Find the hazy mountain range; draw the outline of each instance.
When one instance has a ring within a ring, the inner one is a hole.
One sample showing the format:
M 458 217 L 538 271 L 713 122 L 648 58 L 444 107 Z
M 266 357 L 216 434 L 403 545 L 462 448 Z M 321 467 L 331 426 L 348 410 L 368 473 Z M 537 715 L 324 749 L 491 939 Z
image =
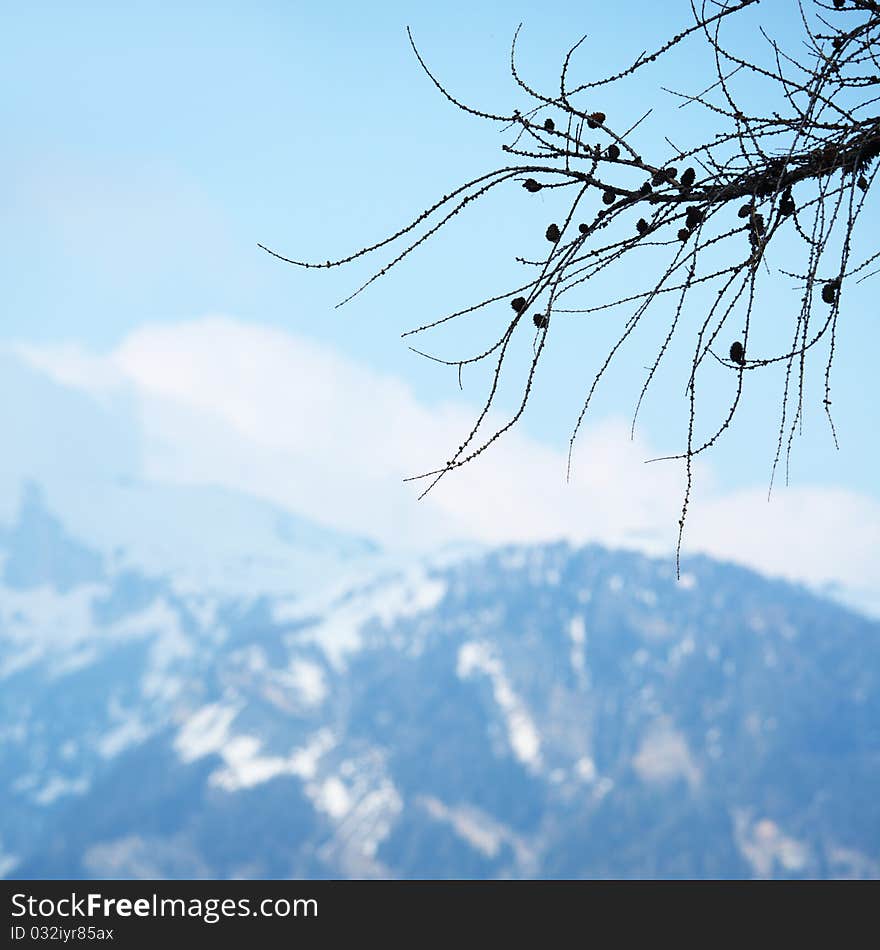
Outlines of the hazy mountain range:
M 160 484 L 141 477 L 135 413 L 59 385 L 7 355 L 0 362 L 0 418 L 8 447 L 0 466 L 0 875 L 43 877 L 277 877 L 880 876 L 880 624 L 797 587 L 703 558 L 688 561 L 678 582 L 670 559 L 563 545 L 448 551 L 429 557 L 404 557 L 226 488 Z
M 34 484 L 2 537 L 4 558 L 0 604 L 0 762 L 0 870 L 12 876 L 111 877 L 878 876 L 880 859 L 880 625 L 804 591 L 731 566 L 696 558 L 677 582 L 668 560 L 562 545 L 452 554 L 399 569 L 369 561 L 362 543 L 286 522 L 275 526 L 285 545 L 360 564 L 361 579 L 310 595 L 218 595 L 128 566 L 121 551 L 117 564 L 67 531 Z

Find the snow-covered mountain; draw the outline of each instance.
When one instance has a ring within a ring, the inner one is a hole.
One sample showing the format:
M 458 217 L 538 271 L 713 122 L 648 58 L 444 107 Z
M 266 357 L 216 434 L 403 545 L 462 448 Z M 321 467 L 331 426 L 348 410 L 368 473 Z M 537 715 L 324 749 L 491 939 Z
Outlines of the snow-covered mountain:
M 669 559 L 565 545 L 448 552 L 427 559 L 389 555 L 370 543 L 225 487 L 162 483 L 145 476 L 138 406 L 120 388 L 105 396 L 65 386 L 7 354 L 0 354 L 0 422 L 6 445 L 0 461 L 0 875 L 44 877 L 523 876 L 880 876 L 880 625 L 800 589 L 706 559 L 692 560 L 677 583 Z
M 367 579 L 304 595 L 220 593 L 113 560 L 62 525 L 37 487 L 31 487 L 2 540 L 4 559 L 0 608 L 0 871 L 21 877 L 278 877 L 879 876 L 880 857 L 880 625 L 792 586 L 705 559 L 692 560 L 678 583 L 668 561 L 593 547 L 544 546 L 450 555 L 398 570 L 378 564 Z M 314 530 L 313 542 L 338 552 L 341 540 Z
M 91 549 L 112 574 L 126 569 L 172 578 L 175 587 L 240 594 L 311 590 L 331 577 L 335 583 L 377 560 L 380 551 L 372 541 L 330 529 L 259 499 L 220 486 L 175 484 L 144 478 L 142 471 L 139 406 L 123 388 L 108 395 L 88 394 L 57 382 L 10 353 L 0 353 L 0 427 L 6 448 L 0 459 L 0 525 L 8 525 L 21 543 L 43 544 L 48 557 L 49 539 L 39 540 L 44 527 L 34 521 L 43 498 L 77 542 Z M 29 532 L 36 532 L 28 543 L 24 538 Z

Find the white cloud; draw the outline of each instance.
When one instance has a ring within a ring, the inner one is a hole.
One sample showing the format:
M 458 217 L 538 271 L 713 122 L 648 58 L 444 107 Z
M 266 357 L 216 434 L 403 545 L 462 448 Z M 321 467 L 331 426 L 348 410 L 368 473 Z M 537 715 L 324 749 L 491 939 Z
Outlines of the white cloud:
M 485 542 L 536 541 L 559 538 L 671 550 L 675 539 L 684 476 L 677 464 L 643 464 L 653 454 L 642 440 L 630 441 L 627 424 L 609 419 L 586 429 L 577 449 L 571 484 L 565 484 L 565 454 L 514 429 L 475 462 L 447 476 L 425 500 L 417 502 L 418 483 L 403 483 L 403 477 L 442 463 L 474 421 L 474 407 L 464 404 L 422 405 L 405 383 L 352 362 L 329 348 L 278 330 L 256 327 L 218 316 L 172 326 L 147 326 L 131 334 L 114 352 L 102 357 L 74 349 L 18 348 L 29 361 L 63 383 L 106 394 L 124 384 L 136 393 L 144 431 L 144 476 L 173 483 L 222 485 L 253 494 L 342 529 L 370 535 L 389 545 L 429 545 L 445 539 L 469 538 Z M 880 590 L 880 502 L 841 489 L 817 485 L 780 489 L 768 503 L 765 488 L 720 494 L 707 487 L 696 492 L 688 513 L 687 548 L 750 565 L 764 572 L 816 584 L 841 582 L 871 595 Z M 712 486 L 710 463 L 701 464 L 696 485 Z

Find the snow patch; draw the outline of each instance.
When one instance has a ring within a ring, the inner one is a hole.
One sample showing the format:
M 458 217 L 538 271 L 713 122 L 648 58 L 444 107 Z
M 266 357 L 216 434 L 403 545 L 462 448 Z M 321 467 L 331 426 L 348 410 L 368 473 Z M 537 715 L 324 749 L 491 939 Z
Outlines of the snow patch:
M 585 651 L 586 631 L 584 619 L 580 614 L 571 619 L 568 626 L 568 634 L 572 644 L 570 655 L 570 660 L 573 670 L 581 677 L 585 671 Z
M 327 690 L 324 673 L 321 667 L 316 663 L 300 658 L 295 658 L 291 663 L 288 670 L 279 675 L 279 681 L 295 690 L 301 700 L 308 706 L 317 706 L 326 698 Z
M 331 776 L 322 782 L 314 785 L 312 791 L 312 799 L 317 808 L 336 820 L 343 818 L 350 810 L 353 803 L 351 794 L 345 784 L 337 776 Z
M 225 706 L 219 703 L 204 706 L 189 717 L 180 730 L 174 741 L 174 747 L 183 762 L 188 763 L 209 754 L 221 752 L 228 741 L 229 728 L 239 712 L 238 708 Z
M 315 643 L 321 648 L 334 668 L 343 669 L 348 655 L 358 652 L 363 646 L 362 629 L 369 621 L 376 620 L 387 630 L 397 620 L 411 617 L 430 610 L 437 606 L 445 595 L 447 587 L 445 581 L 429 577 L 421 567 L 389 581 L 345 596 L 336 601 L 326 599 L 280 603 L 274 607 L 274 619 L 280 623 L 313 619 L 317 615 L 324 619 L 306 629 L 295 631 L 294 636 L 298 641 Z
M 595 764 L 592 758 L 588 757 L 582 757 L 575 763 L 575 772 L 580 780 L 588 784 L 594 782 L 597 776 L 597 772 Z
M 459 837 L 466 841 L 468 845 L 488 858 L 495 858 L 499 852 L 506 836 L 504 828 L 479 809 L 467 806 L 449 807 L 436 798 L 426 796 L 419 801 L 431 817 L 438 821 L 448 824 Z
M 506 675 L 500 659 L 496 656 L 491 644 L 486 642 L 470 641 L 460 646 L 457 663 L 457 675 L 464 680 L 478 673 L 484 673 L 492 683 L 494 699 L 500 708 L 506 723 L 510 746 L 517 759 L 532 771 L 537 771 L 541 764 L 540 736 L 523 703 L 513 689 Z
M 151 637 L 155 638 L 151 647 L 151 658 L 153 665 L 164 669 L 175 660 L 189 658 L 195 650 L 183 631 L 179 615 L 161 595 L 149 606 L 143 610 L 127 617 L 113 626 L 115 634 L 128 638 L 140 638 Z
M 94 618 L 94 605 L 111 592 L 106 585 L 83 584 L 63 594 L 48 586 L 21 591 L 0 587 L 0 628 L 2 639 L 12 644 L 9 655 L 0 662 L 0 680 L 40 662 L 45 662 L 47 675 L 52 678 L 70 675 L 94 663 L 110 645 L 144 639 L 150 640 L 150 669 L 165 670 L 173 661 L 191 656 L 194 648 L 183 632 L 179 614 L 164 598 L 159 597 L 144 610 L 128 615 L 113 623 L 99 625 Z
M 85 644 L 97 638 L 92 616 L 92 602 L 98 596 L 107 592 L 103 585 L 83 584 L 69 592 L 61 593 L 48 585 L 23 591 L 0 587 L 0 627 L 4 640 L 11 641 L 14 646 L 11 656 L 0 666 L 0 677 L 8 676 L 44 659 L 51 660 L 50 671 L 54 673 L 70 656 L 82 650 Z
M 69 779 L 56 775 L 49 778 L 45 785 L 34 795 L 34 800 L 38 804 L 45 806 L 50 805 L 60 798 L 69 795 L 80 795 L 86 792 L 89 786 L 88 780 L 84 777 L 76 779 Z
M 325 858 L 342 867 L 347 876 L 360 878 L 369 877 L 387 878 L 390 870 L 375 858 L 380 845 L 387 837 L 403 809 L 403 801 L 387 772 L 385 752 L 376 748 L 371 748 L 353 758 L 349 758 L 336 765 L 335 769 L 306 784 L 305 791 L 317 810 L 327 816 L 335 826 L 334 835 L 321 850 Z
M 133 717 L 120 723 L 96 741 L 98 752 L 101 757 L 107 759 L 112 758 L 128 747 L 138 744 L 150 736 L 150 730 L 135 717 Z
M 698 786 L 700 779 L 700 772 L 693 760 L 683 734 L 674 729 L 670 723 L 663 719 L 654 724 L 643 738 L 633 761 L 633 765 L 640 778 L 645 782 L 664 784 L 683 777 L 692 788 Z
M 329 729 L 315 734 L 306 746 L 295 750 L 287 756 L 266 756 L 260 754 L 262 743 L 257 737 L 245 735 L 230 738 L 217 750 L 223 759 L 224 766 L 209 777 L 209 783 L 230 792 L 251 788 L 282 775 L 296 776 L 304 780 L 314 779 L 320 759 L 336 743 Z
M 2 879 L 12 872 L 19 863 L 19 859 L 14 855 L 4 852 L 0 842 L 0 879 Z
M 741 810 L 734 812 L 734 826 L 736 843 L 741 853 L 751 865 L 754 875 L 760 878 L 771 877 L 777 864 L 785 873 L 798 873 L 806 869 L 810 859 L 810 852 L 807 845 L 790 836 L 785 835 L 777 824 L 768 818 L 759 819 L 753 823 L 748 812 Z

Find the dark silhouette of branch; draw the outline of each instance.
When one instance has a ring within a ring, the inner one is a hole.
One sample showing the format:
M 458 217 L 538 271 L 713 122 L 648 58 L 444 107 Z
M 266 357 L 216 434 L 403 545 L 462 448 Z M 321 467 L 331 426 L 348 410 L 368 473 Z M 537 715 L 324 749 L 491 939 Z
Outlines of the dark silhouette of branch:
M 487 307 L 511 305 L 502 333 L 475 355 L 449 361 L 412 347 L 417 354 L 457 369 L 460 384 L 462 367 L 491 360 L 491 383 L 475 423 L 445 465 L 414 478 L 427 481 L 426 494 L 444 475 L 481 455 L 522 417 L 534 388 L 537 370 L 556 319 L 634 305 L 588 388 L 572 430 L 569 457 L 595 391 L 616 356 L 656 302 L 673 294 L 674 308 L 667 333 L 640 387 L 632 425 L 685 314 L 703 306 L 685 389 L 688 406 L 687 442 L 683 451 L 664 458 L 684 460 L 687 475 L 675 558 L 678 563 L 693 482 L 693 459 L 713 447 L 733 423 L 751 372 L 780 364 L 785 368 L 778 434 L 770 481 L 784 457 L 787 480 L 793 441 L 804 420 L 806 362 L 824 346 L 825 368 L 822 403 L 836 444 L 831 408 L 831 375 L 841 304 L 849 281 L 877 274 L 878 249 L 854 262 L 854 234 L 874 181 L 880 146 L 878 35 L 880 3 L 868 0 L 793 1 L 804 39 L 796 56 L 761 31 L 771 55 L 769 67 L 738 54 L 722 41 L 722 28 L 731 16 L 741 15 L 759 0 L 691 5 L 694 23 L 617 73 L 571 85 L 575 57 L 585 38 L 573 45 L 562 63 L 558 93 L 544 94 L 526 83 L 517 66 L 518 27 L 511 47 L 510 70 L 524 107 L 502 114 L 466 105 L 432 74 L 408 29 L 415 57 L 434 85 L 456 107 L 482 120 L 501 124 L 512 136 L 502 147 L 510 163 L 460 185 L 389 237 L 337 259 L 314 264 L 269 253 L 302 267 L 338 267 L 402 240 L 405 246 L 339 305 L 347 303 L 405 259 L 461 211 L 495 189 L 517 183 L 528 195 L 550 190 L 561 197 L 561 214 L 546 227 L 547 255 L 539 260 L 517 259 L 533 270 L 530 280 L 408 330 L 403 336 L 423 333 Z M 701 38 L 716 64 L 713 80 L 697 95 L 667 90 L 684 105 L 705 111 L 707 138 L 685 149 L 645 142 L 645 121 L 654 110 L 626 118 L 610 117 L 600 108 L 603 89 L 635 79 L 645 84 L 644 68 Z M 751 345 L 761 269 L 796 282 L 802 291 L 799 308 L 791 315 L 791 342 L 784 352 L 764 353 Z M 533 332 L 533 353 L 517 408 L 502 426 L 486 428 L 515 334 Z M 632 273 L 652 274 L 645 289 L 584 308 L 564 307 L 568 294 L 623 261 Z M 708 364 L 729 372 L 733 384 L 727 409 L 705 434 L 698 435 L 698 382 Z M 763 84 L 765 94 L 742 96 L 737 87 L 746 76 Z M 707 305 L 693 299 L 696 287 L 715 290 Z M 784 254 L 796 257 L 795 271 L 778 266 Z

